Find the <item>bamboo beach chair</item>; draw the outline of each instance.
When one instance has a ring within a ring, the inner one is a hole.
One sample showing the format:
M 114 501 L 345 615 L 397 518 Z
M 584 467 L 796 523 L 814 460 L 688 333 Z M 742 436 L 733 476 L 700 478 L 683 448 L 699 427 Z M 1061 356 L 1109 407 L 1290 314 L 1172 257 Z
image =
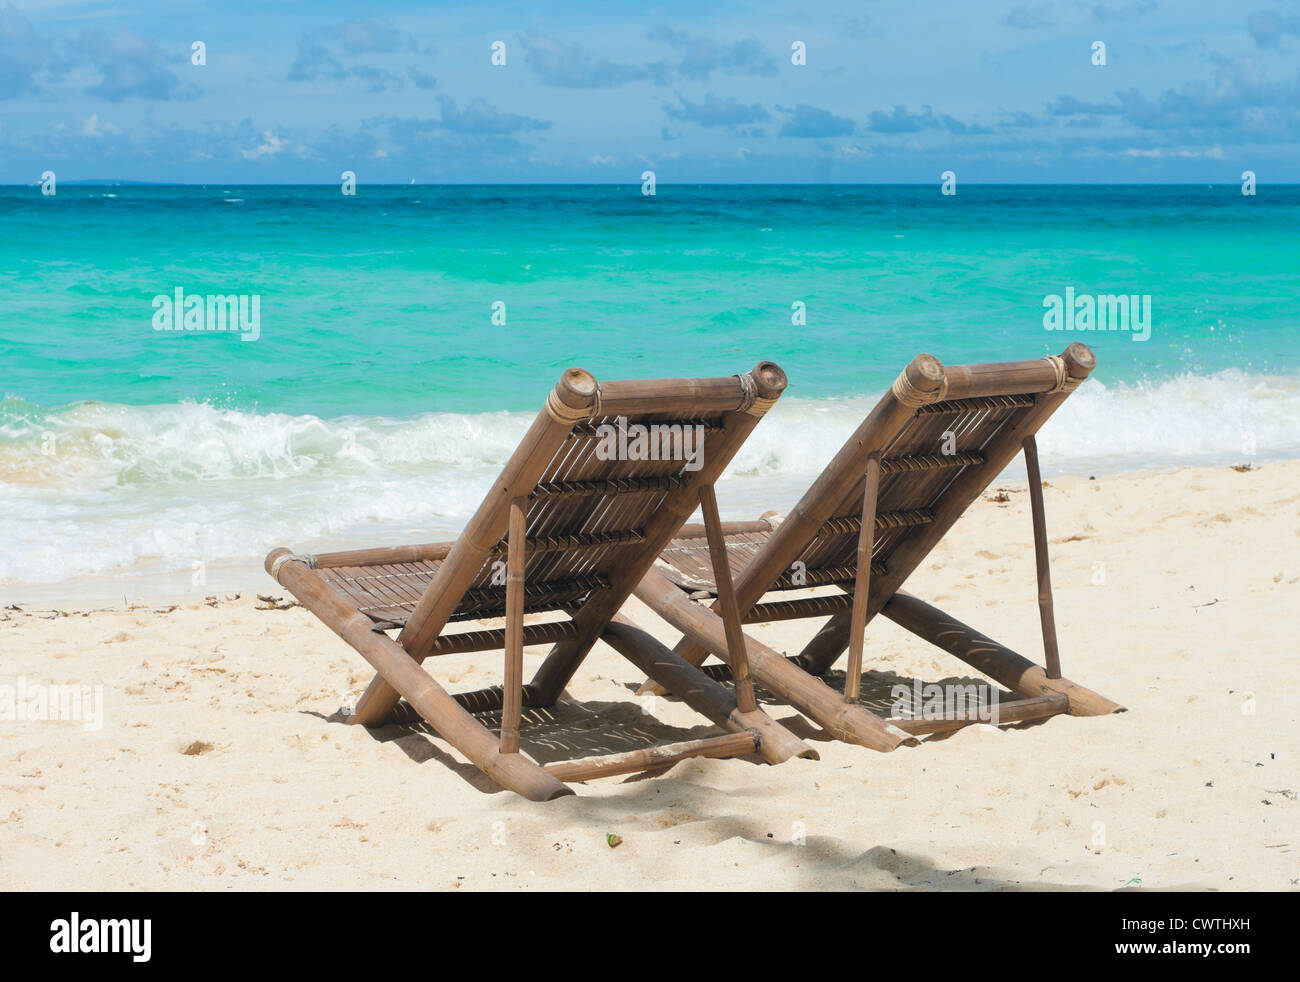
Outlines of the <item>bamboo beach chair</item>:
M 758 752 L 769 764 L 817 753 L 757 708 L 740 636 L 728 656 L 738 681 L 733 691 L 685 663 L 654 638 L 615 615 L 698 503 L 718 559 L 724 555 L 713 483 L 787 383 L 784 373 L 773 363 L 761 363 L 749 374 L 727 378 L 598 382 L 579 368 L 566 371 L 483 502 L 455 543 L 382 548 L 306 556 L 279 547 L 266 558 L 266 571 L 370 662 L 377 672 L 348 721 L 373 726 L 391 719 L 400 699 L 497 784 L 537 801 L 574 793 L 563 783 L 663 767 L 692 756 L 728 757 Z M 541 766 L 519 749 L 522 708 L 552 706 L 597 640 L 601 638 L 646 674 L 682 696 L 688 705 L 728 732 L 721 736 Z M 504 649 L 503 686 L 451 696 L 420 665 L 430 656 Z M 523 647 L 554 644 L 533 681 L 523 684 Z M 505 628 L 443 633 L 449 622 L 478 620 L 505 615 Z M 474 715 L 501 712 L 499 737 Z M 724 560 L 718 571 L 719 596 L 727 603 L 728 571 Z M 638 425 L 664 437 L 629 450 L 641 435 Z M 620 428 L 633 439 L 619 451 L 608 437 Z M 690 455 L 686 428 L 703 442 Z M 545 613 L 549 619 L 525 623 L 525 616 Z
M 865 625 L 878 613 L 950 653 L 1022 697 L 999 705 L 998 724 L 1043 718 L 1060 713 L 1098 716 L 1123 707 L 1061 676 L 1053 613 L 1042 490 L 1034 433 L 1096 366 L 1091 349 L 1075 342 L 1061 355 L 1021 362 L 946 367 L 929 355 L 917 355 L 785 519 L 725 524 L 724 536 L 734 581 L 734 603 L 704 605 L 718 595 L 697 533 L 677 535 L 634 594 L 685 635 L 674 651 L 688 663 L 700 666 L 711 652 L 725 664 L 704 666 L 707 674 L 724 681 L 729 675 L 727 639 L 748 624 L 830 616 L 800 654 L 789 659 L 747 635 L 743 644 L 754 679 L 841 740 L 887 752 L 921 734 L 955 729 L 980 720 L 977 713 L 948 713 L 938 719 L 884 719 L 859 704 Z M 1041 667 L 900 588 L 963 513 L 1020 451 L 1027 465 L 1046 667 Z M 843 697 L 820 679 L 847 647 L 849 655 Z M 810 587 L 826 587 L 822 595 L 789 597 Z M 641 691 L 665 691 L 653 679 Z

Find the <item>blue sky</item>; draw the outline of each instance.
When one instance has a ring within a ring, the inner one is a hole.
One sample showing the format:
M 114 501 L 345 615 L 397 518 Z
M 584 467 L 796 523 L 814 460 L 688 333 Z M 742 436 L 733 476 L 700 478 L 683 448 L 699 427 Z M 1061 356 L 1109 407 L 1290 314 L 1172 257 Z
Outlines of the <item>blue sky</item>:
M 1300 180 L 1300 0 L 1245 0 L 1244 4 L 1142 0 L 979 2 L 960 0 L 771 3 L 443 3 L 29 2 L 0 2 L 0 183 L 30 183 L 48 168 L 63 181 L 104 178 L 170 182 L 336 183 L 345 169 L 364 182 L 636 182 L 650 168 L 661 182 L 937 182 L 945 169 L 970 182 L 1236 182 L 1247 168 L 1263 183 Z M 193 42 L 206 45 L 206 65 L 192 65 Z M 1095 41 L 1106 43 L 1106 65 L 1092 64 Z M 495 41 L 505 43 L 505 66 L 491 64 Z M 791 64 L 795 41 L 805 44 L 806 65 Z

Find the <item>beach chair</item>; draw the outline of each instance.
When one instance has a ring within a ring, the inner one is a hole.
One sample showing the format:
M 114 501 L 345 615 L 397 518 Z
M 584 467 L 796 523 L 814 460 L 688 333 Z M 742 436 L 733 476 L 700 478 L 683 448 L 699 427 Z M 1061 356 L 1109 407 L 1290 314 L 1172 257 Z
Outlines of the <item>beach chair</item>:
M 723 681 L 729 675 L 727 638 L 742 631 L 741 623 L 728 630 L 727 619 L 736 615 L 742 624 L 829 617 L 799 654 L 789 659 L 748 635 L 743 646 L 755 681 L 823 727 L 832 737 L 887 752 L 921 734 L 954 729 L 982 719 L 979 713 L 954 712 L 928 718 L 883 718 L 859 704 L 865 627 L 879 613 L 963 661 L 1021 697 L 998 705 L 998 723 L 1019 722 L 1059 714 L 1098 715 L 1123 708 L 1062 676 L 1053 613 L 1043 496 L 1034 434 L 1096 366 L 1092 350 L 1076 342 L 1060 355 L 1020 362 L 945 367 L 930 355 L 917 355 L 786 518 L 725 524 L 724 537 L 734 580 L 734 604 L 719 604 L 699 529 L 686 528 L 663 552 L 660 563 L 639 584 L 634 594 L 685 635 L 674 650 L 687 664 L 702 665 L 710 652 L 725 664 L 705 666 L 706 673 Z M 1027 466 L 1045 667 L 1036 664 L 900 588 L 973 501 L 1021 451 Z M 843 696 L 819 679 L 848 648 L 848 662 Z M 653 679 L 641 691 L 664 691 Z
M 370 662 L 377 672 L 348 721 L 375 727 L 393 718 L 400 700 L 496 783 L 535 801 L 573 793 L 564 783 L 664 767 L 691 756 L 730 757 L 756 752 L 771 764 L 817 753 L 757 708 L 740 635 L 729 655 L 738 683 L 730 689 L 683 662 L 657 640 L 616 615 L 632 591 L 698 504 L 719 558 L 724 552 L 713 483 L 787 383 L 781 368 L 765 361 L 748 374 L 726 378 L 603 382 L 578 369 L 567 370 L 459 538 L 453 543 L 390 547 L 308 556 L 281 547 L 267 555 L 266 571 Z M 666 685 L 726 733 L 681 743 L 541 765 L 519 748 L 522 708 L 554 705 L 580 663 L 600 638 L 630 660 L 641 672 Z M 504 650 L 503 684 L 452 696 L 421 666 L 429 656 Z M 523 647 L 554 644 L 535 679 L 523 684 Z M 504 627 L 444 632 L 449 624 L 504 616 Z M 718 579 L 720 601 L 727 603 L 728 572 L 724 561 Z M 497 736 L 475 715 L 501 713 Z

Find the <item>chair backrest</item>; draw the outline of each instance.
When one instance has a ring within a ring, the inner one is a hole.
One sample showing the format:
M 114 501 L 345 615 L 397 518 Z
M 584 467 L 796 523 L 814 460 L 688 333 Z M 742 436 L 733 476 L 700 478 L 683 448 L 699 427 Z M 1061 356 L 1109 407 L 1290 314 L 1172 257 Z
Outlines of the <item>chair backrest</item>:
M 525 513 L 525 611 L 566 610 L 573 616 L 578 644 L 591 644 L 698 503 L 700 486 L 716 480 L 760 418 L 786 388 L 786 377 L 777 365 L 764 361 L 747 374 L 725 378 L 598 382 L 578 368 L 566 371 L 495 484 L 438 569 L 398 639 L 415 658 L 427 655 L 448 620 L 495 616 L 504 612 L 506 536 L 510 502 L 519 501 Z
M 873 615 L 888 601 L 968 506 L 981 494 L 1043 423 L 1095 367 L 1095 357 L 1085 345 L 1075 343 L 1061 355 L 1029 361 L 945 367 L 929 355 L 917 356 L 795 507 L 758 548 L 749 564 L 737 575 L 736 590 L 742 610 L 752 606 L 766 592 L 829 584 L 853 584 L 868 458 L 876 453 L 880 460 L 869 611 Z

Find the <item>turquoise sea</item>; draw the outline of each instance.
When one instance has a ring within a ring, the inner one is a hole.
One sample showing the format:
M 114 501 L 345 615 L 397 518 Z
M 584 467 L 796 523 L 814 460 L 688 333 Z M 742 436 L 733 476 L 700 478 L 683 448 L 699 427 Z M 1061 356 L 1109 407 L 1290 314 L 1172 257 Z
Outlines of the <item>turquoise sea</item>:
M 563 367 L 578 364 L 602 378 L 735 374 L 766 358 L 782 364 L 792 385 L 718 488 L 724 513 L 735 518 L 790 504 L 911 356 L 926 350 L 948 363 L 1039 357 L 1082 339 L 1098 353 L 1099 371 L 1046 428 L 1040 442 L 1047 472 L 1099 472 L 1300 456 L 1300 186 L 1263 186 L 1250 198 L 1237 186 L 972 186 L 944 197 L 937 186 L 659 186 L 653 198 L 632 186 L 358 187 L 197 186 L 61 186 L 49 197 L 35 187 L 0 187 L 0 596 L 38 584 L 126 582 L 150 572 L 202 578 L 208 569 L 251 569 L 272 545 L 377 544 L 447 537 L 461 526 Z M 1150 296 L 1150 333 L 1045 330 L 1044 298 L 1067 293 Z M 257 332 L 155 330 L 155 299 L 182 294 L 257 297 Z

